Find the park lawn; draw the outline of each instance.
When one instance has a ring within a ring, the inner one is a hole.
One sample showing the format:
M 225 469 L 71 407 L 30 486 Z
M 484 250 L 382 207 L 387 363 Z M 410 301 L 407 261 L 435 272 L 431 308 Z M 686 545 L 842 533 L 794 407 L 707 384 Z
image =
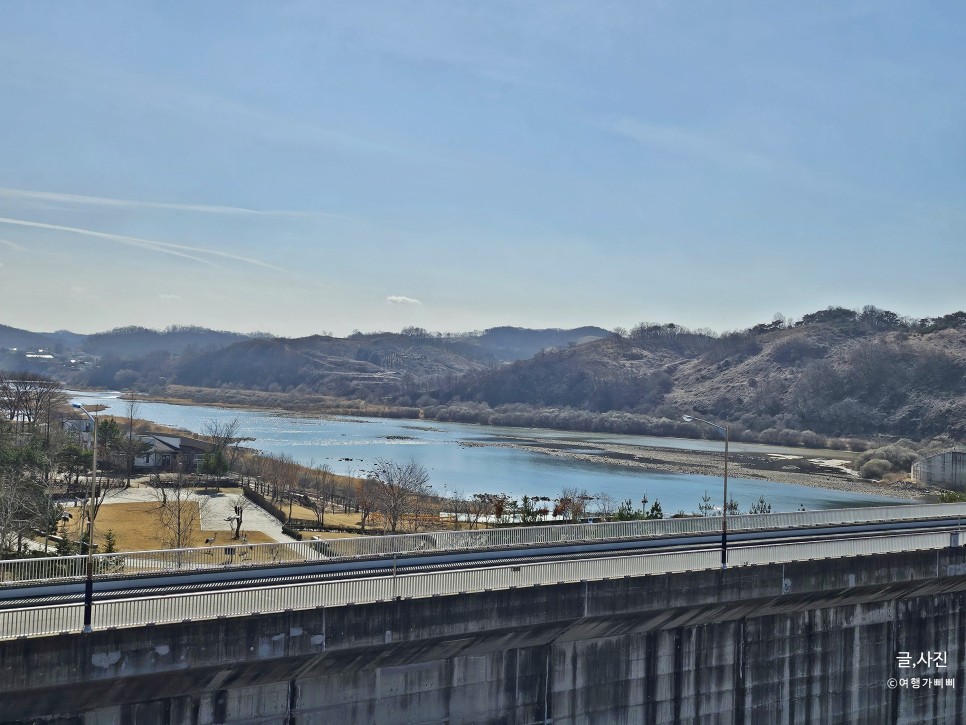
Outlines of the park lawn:
M 302 535 L 304 541 L 309 541 L 314 538 L 323 539 L 336 539 L 358 537 L 363 535 L 357 533 L 337 532 L 321 531 L 303 530 L 298 532 Z
M 341 526 L 350 527 L 359 526 L 360 522 L 360 515 L 357 513 L 338 513 L 326 512 L 324 520 L 326 526 Z M 292 509 L 292 518 L 317 521 L 317 517 L 314 511 L 298 504 L 293 504 Z M 288 505 L 280 507 L 284 513 L 288 514 Z
M 116 538 L 116 547 L 118 551 L 134 551 L 163 549 L 159 535 L 159 526 L 156 513 L 158 504 L 153 502 L 105 504 L 100 507 L 94 523 L 94 539 L 100 551 L 104 550 L 106 533 L 112 530 Z M 216 536 L 216 544 L 231 542 L 231 532 L 225 530 L 216 532 L 201 529 L 198 521 L 191 533 L 191 546 L 205 546 L 205 539 Z M 243 527 L 242 534 L 247 536 L 249 543 L 271 543 L 276 540 L 261 531 L 246 531 Z M 70 539 L 80 539 L 82 522 L 71 520 L 68 528 Z
M 316 514 L 312 509 L 296 503 L 293 503 L 291 507 L 291 513 L 289 514 L 290 509 L 287 503 L 283 504 L 279 504 L 279 508 L 287 515 L 291 518 L 298 518 L 310 520 L 317 520 Z M 330 517 L 336 515 L 326 511 L 325 518 L 327 524 Z
M 361 521 L 359 513 L 336 513 L 326 512 L 325 519 L 325 526 L 358 527 Z M 454 529 L 453 522 L 434 515 L 428 515 L 420 519 L 420 531 L 442 531 Z M 297 504 L 292 505 L 292 517 L 308 519 L 313 521 L 317 520 L 313 511 Z M 368 529 L 378 529 L 384 524 L 379 514 L 374 514 L 369 518 Z M 412 522 L 411 517 L 407 516 L 401 521 L 400 534 L 412 533 Z M 460 522 L 455 528 L 459 530 L 464 530 L 476 528 L 487 528 L 483 522 L 474 527 L 470 522 Z M 346 535 L 339 532 L 333 532 L 336 537 Z M 318 534 L 318 532 L 310 532 L 306 538 L 311 538 L 311 533 Z M 281 509 L 287 514 L 287 506 Z
M 340 526 L 351 527 L 360 525 L 360 515 L 356 513 L 351 513 L 347 514 L 343 513 L 326 513 L 325 518 L 325 524 L 328 526 Z

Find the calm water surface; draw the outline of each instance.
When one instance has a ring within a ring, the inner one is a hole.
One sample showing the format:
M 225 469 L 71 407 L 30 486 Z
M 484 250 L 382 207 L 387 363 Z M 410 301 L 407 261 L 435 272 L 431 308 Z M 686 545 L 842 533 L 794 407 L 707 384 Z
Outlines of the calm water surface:
M 628 445 L 657 446 L 694 450 L 722 450 L 723 444 L 713 441 L 497 427 L 429 421 L 344 417 L 296 417 L 285 413 L 141 402 L 137 417 L 201 433 L 208 421 L 239 420 L 239 435 L 257 439 L 251 445 L 265 452 L 289 454 L 297 462 L 311 465 L 328 464 L 335 473 L 357 475 L 371 468 L 375 460 L 381 458 L 404 462 L 413 459 L 427 467 L 436 493 L 502 492 L 512 496 L 556 496 L 565 485 L 583 488 L 591 493 L 606 492 L 616 500 L 631 499 L 637 505 L 645 494 L 651 502 L 659 499 L 667 516 L 679 510 L 695 511 L 705 490 L 716 503 L 721 497 L 722 477 L 644 471 L 613 464 L 583 462 L 500 446 L 471 446 L 466 443 L 497 443 L 524 437 L 551 443 L 569 442 L 578 450 L 582 444 L 607 442 Z M 763 494 L 775 511 L 878 505 L 907 502 L 896 499 L 841 492 L 773 482 L 729 477 L 729 493 L 744 511 Z M 126 406 L 117 393 L 72 392 L 72 401 L 84 404 L 105 404 L 109 413 L 124 415 Z M 735 443 L 730 447 L 736 451 L 781 451 L 773 447 Z

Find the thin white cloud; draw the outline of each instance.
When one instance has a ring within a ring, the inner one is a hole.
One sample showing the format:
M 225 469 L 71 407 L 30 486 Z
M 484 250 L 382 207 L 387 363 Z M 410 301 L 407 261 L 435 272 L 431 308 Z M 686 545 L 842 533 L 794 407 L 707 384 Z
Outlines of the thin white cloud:
M 63 193 L 4 188 L 0 188 L 0 197 L 13 199 L 51 202 L 91 206 L 105 206 L 117 208 L 152 209 L 213 214 L 302 218 L 323 217 L 327 218 L 350 219 L 350 217 L 331 213 L 282 210 L 260 210 L 242 207 L 196 204 L 183 204 L 80 195 Z
M 73 227 L 0 217 L 0 223 L 18 226 L 54 230 L 115 241 L 121 244 L 184 258 L 204 264 L 218 266 L 211 260 L 196 255 L 205 255 L 237 261 L 280 272 L 287 271 L 279 267 L 256 259 L 221 251 L 145 239 Z
M 4 239 L 0 239 L 0 244 L 4 245 L 13 250 L 23 252 L 27 250 L 24 247 L 11 241 Z
M 773 161 L 761 155 L 714 137 L 696 133 L 675 127 L 656 125 L 625 117 L 605 120 L 602 126 L 607 130 L 634 141 L 644 146 L 666 153 L 691 156 L 728 166 L 764 169 L 774 167 Z
M 166 293 L 162 293 L 158 295 L 161 300 L 168 301 L 178 300 L 182 299 L 181 295 L 177 294 Z
M 388 303 L 393 304 L 419 305 L 422 304 L 420 300 L 406 296 L 392 295 L 386 298 Z

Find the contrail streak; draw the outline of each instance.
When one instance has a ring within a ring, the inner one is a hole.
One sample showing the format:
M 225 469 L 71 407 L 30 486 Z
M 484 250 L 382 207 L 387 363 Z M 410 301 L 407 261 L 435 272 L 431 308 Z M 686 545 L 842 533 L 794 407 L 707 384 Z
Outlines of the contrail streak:
M 5 245 L 10 248 L 17 251 L 27 251 L 24 247 L 11 241 L 4 239 L 0 239 L 0 244 Z
M 196 212 L 215 214 L 305 218 L 319 217 L 352 220 L 347 216 L 323 212 L 275 210 L 261 210 L 242 207 L 198 204 L 182 204 L 162 202 L 132 200 L 52 192 L 36 191 L 7 188 L 0 188 L 0 197 L 19 199 L 29 199 L 54 202 L 125 208 L 142 208 L 177 211 Z
M 192 255 L 202 254 L 229 259 L 280 272 L 285 272 L 286 270 L 263 261 L 226 252 L 133 237 L 67 226 L 0 217 L 0 223 L 4 224 L 66 232 L 110 240 L 131 246 L 185 258 L 205 264 L 217 266 L 210 260 Z

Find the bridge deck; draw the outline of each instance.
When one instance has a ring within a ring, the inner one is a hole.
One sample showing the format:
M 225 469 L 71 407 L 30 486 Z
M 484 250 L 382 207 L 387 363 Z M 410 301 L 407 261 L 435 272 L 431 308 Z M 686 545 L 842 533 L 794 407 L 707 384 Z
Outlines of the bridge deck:
M 93 626 L 98 629 L 128 627 L 329 607 L 403 599 L 448 596 L 477 592 L 712 569 L 720 567 L 720 553 L 716 548 L 666 553 L 655 553 L 492 566 L 457 570 L 372 576 L 321 582 L 244 588 L 225 591 L 144 596 L 93 602 Z M 959 532 L 950 531 L 737 546 L 730 549 L 730 568 L 925 550 L 938 550 L 949 547 L 961 548 Z M 55 606 L 41 606 L 0 610 L 0 639 L 40 636 L 81 631 L 84 607 L 83 603 Z
M 572 543 L 659 538 L 683 535 L 720 533 L 722 518 L 718 516 L 584 524 L 554 525 L 463 531 L 446 531 L 387 536 L 360 537 L 291 543 L 247 544 L 235 542 L 221 546 L 94 555 L 94 576 L 101 578 L 122 576 L 211 570 L 229 567 L 252 567 L 411 554 L 430 551 L 449 552 Z M 730 533 L 799 528 L 804 529 L 841 524 L 895 522 L 966 517 L 966 503 L 925 504 L 734 516 L 727 518 Z M 81 580 L 85 578 L 87 556 L 0 560 L 0 587 L 36 582 Z

